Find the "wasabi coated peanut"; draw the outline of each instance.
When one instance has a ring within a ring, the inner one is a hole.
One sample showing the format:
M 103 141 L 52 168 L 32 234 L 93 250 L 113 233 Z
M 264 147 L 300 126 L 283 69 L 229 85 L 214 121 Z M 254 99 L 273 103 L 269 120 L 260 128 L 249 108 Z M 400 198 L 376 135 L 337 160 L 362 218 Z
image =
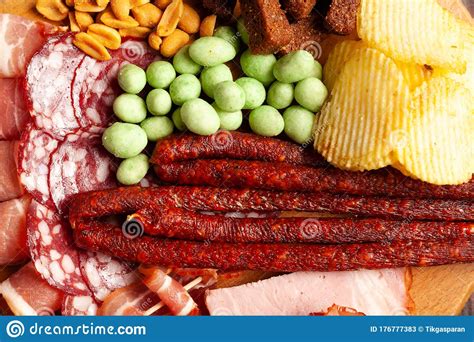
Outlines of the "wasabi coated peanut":
M 226 111 L 231 112 L 237 111 L 242 109 L 246 103 L 244 90 L 237 84 L 232 81 L 225 81 L 216 85 L 214 91 L 214 97 L 215 101 L 220 108 Z
M 146 75 L 145 71 L 141 68 L 133 64 L 127 64 L 120 69 L 118 76 L 118 82 L 121 89 L 130 94 L 137 94 L 143 90 L 146 85 L 147 80 L 146 79 Z
M 312 130 L 315 118 L 314 114 L 308 110 L 300 106 L 295 105 L 286 109 L 283 115 L 285 125 L 284 130 L 287 136 L 294 141 L 300 144 L 308 143 L 311 139 L 312 135 Z
M 220 125 L 220 120 L 218 115 L 214 108 L 208 103 L 201 99 L 197 98 L 188 101 L 183 105 L 180 112 L 182 120 L 188 129 L 192 132 L 201 135 L 212 135 L 219 129 Z
M 212 98 L 213 96 L 215 86 L 219 83 L 226 81 L 233 81 L 232 73 L 229 67 L 224 64 L 219 65 L 207 68 L 204 69 L 201 74 L 200 79 L 204 93 L 208 96 Z
M 151 117 L 144 120 L 140 125 L 145 132 L 149 141 L 156 141 L 169 135 L 172 134 L 174 127 L 173 123 L 168 117 L 164 116 L 158 117 Z
M 252 55 L 250 50 L 246 50 L 240 57 L 240 62 L 243 72 L 248 76 L 256 79 L 261 82 L 265 86 L 270 85 L 275 79 L 273 72 L 273 67 L 277 61 L 276 57 L 272 54 L 266 55 Z
M 149 92 L 146 98 L 146 104 L 149 112 L 154 115 L 166 115 L 171 111 L 172 105 L 171 97 L 167 91 L 163 89 L 154 89 Z
M 249 45 L 249 37 L 247 29 L 246 29 L 243 17 L 240 17 L 238 21 L 237 22 L 237 28 L 241 38 L 243 42 L 247 45 Z
M 328 95 L 327 89 L 323 83 L 319 79 L 314 77 L 311 77 L 298 82 L 295 88 L 295 98 L 298 103 L 305 108 L 313 112 L 318 112 L 321 108 L 324 102 Z
M 133 157 L 141 153 L 146 146 L 148 141 L 145 131 L 138 125 L 127 123 L 116 122 L 105 130 L 102 136 L 102 144 L 110 153 L 119 158 L 128 158 Z
M 222 110 L 216 103 L 213 103 L 212 106 L 216 111 L 219 117 L 220 121 L 220 129 L 225 130 L 236 130 L 241 126 L 243 119 L 242 111 L 241 110 L 230 112 Z
M 187 101 L 196 98 L 198 98 L 201 92 L 201 85 L 197 77 L 193 75 L 189 74 L 184 74 L 179 76 L 171 83 L 170 88 L 170 95 L 173 102 L 177 105 L 183 105 Z
M 181 115 L 181 109 L 179 106 L 172 114 L 172 120 L 176 128 L 180 131 L 185 131 L 186 129 L 186 127 L 182 120 Z
M 113 110 L 116 116 L 125 122 L 132 123 L 138 123 L 145 119 L 147 114 L 147 109 L 144 100 L 140 97 L 136 95 L 132 94 L 122 94 L 114 100 L 113 106 Z
M 173 64 L 174 68 L 178 73 L 183 74 L 192 74 L 197 75 L 203 67 L 193 61 L 189 55 L 189 44 L 180 49 L 177 54 L 173 58 Z
M 264 105 L 252 110 L 249 116 L 249 123 L 251 128 L 254 133 L 264 136 L 270 137 L 279 135 L 283 131 L 284 127 L 284 122 L 283 118 L 279 112 L 274 108 L 268 105 Z
M 243 109 L 253 109 L 258 107 L 263 104 L 265 100 L 266 94 L 264 86 L 260 82 L 255 79 L 247 77 L 243 77 L 238 79 L 235 83 L 237 83 L 244 91 L 246 100 Z
M 229 61 L 236 57 L 236 51 L 232 44 L 221 38 L 212 36 L 210 37 L 202 37 L 198 39 L 192 43 L 189 49 L 189 54 L 193 61 L 200 65 L 205 66 L 213 66 L 221 64 Z
M 146 77 L 149 84 L 154 88 L 163 89 L 168 88 L 171 83 L 176 77 L 176 72 L 172 64 L 166 61 L 155 61 L 148 66 L 146 72 Z
M 321 80 L 322 80 L 322 66 L 318 61 L 314 60 L 314 64 L 312 72 L 310 76 L 308 77 L 315 77 Z
M 308 52 L 304 50 L 297 50 L 286 55 L 278 60 L 275 64 L 273 71 L 275 78 L 279 81 L 285 83 L 294 83 L 309 77 L 313 76 L 315 69 L 315 65 L 313 56 Z
M 294 88 L 293 84 L 284 83 L 278 82 L 280 81 L 275 81 L 270 87 L 267 94 L 267 103 L 273 107 L 277 109 L 281 109 L 286 108 L 292 104 L 294 97 Z
M 124 185 L 131 185 L 139 183 L 143 178 L 146 174 L 149 168 L 149 164 L 148 157 L 144 154 L 138 154 L 140 155 L 123 160 L 118 167 L 116 176 L 119 182 Z
M 220 26 L 215 30 L 214 35 L 215 37 L 219 37 L 225 40 L 231 44 L 234 48 L 237 54 L 240 50 L 240 40 L 239 36 L 240 36 L 234 28 L 230 26 Z

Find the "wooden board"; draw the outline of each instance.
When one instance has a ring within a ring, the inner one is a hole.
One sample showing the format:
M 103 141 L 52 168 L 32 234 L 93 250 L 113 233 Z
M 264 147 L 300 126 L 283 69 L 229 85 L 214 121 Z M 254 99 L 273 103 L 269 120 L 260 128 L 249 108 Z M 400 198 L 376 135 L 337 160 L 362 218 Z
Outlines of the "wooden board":
M 458 315 L 462 310 L 466 302 L 474 290 L 474 264 L 466 264 L 464 265 L 454 265 L 420 268 L 413 268 L 413 282 L 410 294 L 415 303 L 415 315 Z M 12 13 L 35 19 L 41 18 L 34 9 L 35 0 L 0 0 L 0 13 Z M 270 277 L 273 274 L 269 272 L 261 272 L 247 271 L 242 273 L 237 277 L 230 277 L 220 281 L 220 286 L 233 286 Z M 461 19 L 472 22 L 472 18 L 460 0 L 439 0 L 443 6 L 449 9 Z M 332 44 L 344 38 L 334 36 L 323 43 L 323 51 L 327 52 Z M 5 279 L 12 270 L 11 268 L 0 270 L 0 280 Z

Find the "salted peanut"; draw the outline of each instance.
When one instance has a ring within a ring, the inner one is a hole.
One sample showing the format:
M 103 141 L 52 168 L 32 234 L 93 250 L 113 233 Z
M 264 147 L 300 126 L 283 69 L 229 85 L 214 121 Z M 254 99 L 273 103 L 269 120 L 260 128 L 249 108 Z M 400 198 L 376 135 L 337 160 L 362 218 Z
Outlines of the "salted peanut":
M 154 3 L 157 7 L 163 10 L 164 10 L 171 4 L 173 0 L 155 0 Z
M 100 21 L 104 24 L 110 27 L 118 29 L 123 28 L 128 28 L 135 27 L 139 26 L 139 23 L 134 19 L 130 16 L 128 16 L 125 20 L 121 20 L 117 18 L 116 18 L 111 9 L 107 9 L 107 10 L 100 14 Z
M 91 57 L 101 61 L 111 60 L 111 57 L 104 45 L 103 45 L 88 33 L 80 32 L 75 35 L 73 42 L 73 44 L 85 53 Z
M 147 27 L 143 27 L 139 26 L 140 27 L 127 28 L 119 29 L 119 33 L 121 37 L 130 37 L 143 39 L 145 38 L 151 33 L 152 29 Z
M 96 1 L 92 0 L 74 0 L 74 7 L 76 11 L 94 13 L 103 11 L 106 7 L 107 3 L 101 7 Z
M 61 21 L 65 19 L 68 15 L 69 10 L 67 6 L 60 0 L 38 0 L 36 3 L 36 8 L 38 12 L 48 19 L 54 21 Z
M 117 30 L 102 24 L 97 24 L 97 23 L 89 26 L 87 33 L 90 35 L 106 47 L 110 49 L 115 50 L 119 48 L 121 44 L 121 36 Z
M 182 30 L 189 34 L 192 34 L 198 32 L 200 27 L 200 17 L 196 10 L 189 5 L 185 3 L 183 5 L 183 14 L 178 24 L 178 27 Z
M 241 7 L 240 2 L 241 1 L 237 0 L 235 4 L 233 12 L 233 16 L 236 18 L 239 18 L 241 15 Z
M 152 28 L 156 27 L 161 18 L 163 13 L 161 9 L 150 3 L 148 3 L 138 7 L 134 7 L 132 10 L 133 17 L 137 20 L 140 26 Z
M 215 15 L 209 15 L 202 20 L 200 28 L 200 36 L 202 37 L 209 36 L 213 36 L 216 23 L 217 16 Z
M 65 0 L 65 4 L 69 7 L 73 7 L 74 5 L 74 0 Z
M 184 8 L 182 0 L 173 0 L 169 6 L 165 10 L 159 23 L 157 27 L 157 31 L 159 36 L 164 37 L 169 36 L 176 28 L 183 14 Z
M 112 11 L 117 19 L 122 20 L 126 20 L 130 13 L 131 5 L 129 0 L 111 0 L 111 7 Z
M 72 32 L 80 32 L 80 27 L 79 27 L 75 18 L 75 14 L 74 12 L 70 12 L 69 14 L 68 12 L 69 24 L 71 33 Z
M 80 31 L 86 31 L 89 26 L 94 23 L 94 20 L 92 16 L 88 13 L 79 11 L 75 11 L 75 17 L 78 27 L 79 25 Z
M 162 39 L 155 30 L 148 36 L 148 43 L 150 46 L 152 48 L 158 51 L 160 50 L 160 47 L 162 43 Z
M 96 0 L 97 5 L 101 7 L 105 7 L 104 8 L 109 4 L 110 0 Z
M 165 57 L 171 57 L 175 55 L 179 50 L 189 42 L 189 35 L 185 32 L 177 28 L 172 34 L 164 38 L 160 50 L 161 54 Z
M 150 0 L 130 0 L 131 8 L 138 7 L 143 5 L 147 3 L 150 3 Z

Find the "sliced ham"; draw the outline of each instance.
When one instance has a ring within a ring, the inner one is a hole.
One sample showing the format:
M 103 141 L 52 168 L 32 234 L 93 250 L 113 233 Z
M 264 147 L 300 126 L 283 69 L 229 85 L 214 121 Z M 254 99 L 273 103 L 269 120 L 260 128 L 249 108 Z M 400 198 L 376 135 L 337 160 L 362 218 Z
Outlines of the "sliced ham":
M 57 27 L 44 22 L 34 21 L 19 16 L 8 14 L 0 14 L 0 45 L 2 49 L 0 56 L 0 77 L 9 78 L 21 76 L 25 73 L 26 65 L 34 54 L 45 42 L 49 34 L 55 33 L 58 29 Z
M 0 78 L 0 108 L 2 108 L 0 116 L 0 140 L 15 140 L 20 138 L 21 133 L 26 126 L 30 119 L 30 116 L 27 110 L 23 94 L 23 84 L 22 79 L 16 78 Z
M 27 244 L 26 219 L 27 211 L 31 201 L 31 197 L 26 195 L 18 199 L 15 199 L 0 203 L 0 222 L 3 222 L 0 226 L 0 265 L 13 264 L 28 260 L 29 258 L 29 252 Z
M 0 141 L 0 158 L 1 162 L 0 169 L 0 202 L 6 201 L 15 198 L 20 197 L 24 191 L 19 179 L 17 168 L 18 141 Z
M 12 311 L 16 315 L 52 315 L 61 307 L 63 296 L 63 292 L 52 287 L 39 276 L 31 262 L 24 266 L 18 271 L 12 275 L 0 285 L 0 292 Z
M 408 290 L 411 282 L 411 275 L 408 269 L 400 268 L 398 269 L 366 270 L 338 272 L 297 272 L 235 287 L 210 290 L 206 299 L 206 304 L 211 315 L 307 315 L 314 312 L 324 312 L 335 303 L 341 306 L 352 308 L 367 315 L 401 315 L 408 314 L 412 308 L 412 302 L 408 294 Z

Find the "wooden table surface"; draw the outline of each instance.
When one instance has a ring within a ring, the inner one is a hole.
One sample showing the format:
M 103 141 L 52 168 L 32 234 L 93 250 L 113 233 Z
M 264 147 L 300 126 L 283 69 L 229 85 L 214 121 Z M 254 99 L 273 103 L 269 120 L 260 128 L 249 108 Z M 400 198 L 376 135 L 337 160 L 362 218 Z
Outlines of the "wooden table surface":
M 415 303 L 415 315 L 459 315 L 474 290 L 474 264 L 465 264 L 463 265 L 454 265 L 420 268 L 413 268 L 413 282 L 410 293 Z M 0 0 L 0 13 L 12 13 L 35 19 L 41 19 L 34 9 L 35 0 Z M 468 10 L 463 5 L 461 0 L 439 0 L 442 5 L 449 9 L 459 17 L 464 20 L 473 22 Z M 270 276 L 268 272 L 264 273 L 260 272 L 246 272 L 243 276 L 238 279 L 225 283 L 229 286 L 256 280 Z M 326 52 L 337 41 L 341 39 L 340 37 L 333 37 L 321 45 Z M 0 279 L 6 277 L 12 270 L 7 268 L 0 271 Z M 472 7 L 472 1 L 468 0 L 471 5 Z

